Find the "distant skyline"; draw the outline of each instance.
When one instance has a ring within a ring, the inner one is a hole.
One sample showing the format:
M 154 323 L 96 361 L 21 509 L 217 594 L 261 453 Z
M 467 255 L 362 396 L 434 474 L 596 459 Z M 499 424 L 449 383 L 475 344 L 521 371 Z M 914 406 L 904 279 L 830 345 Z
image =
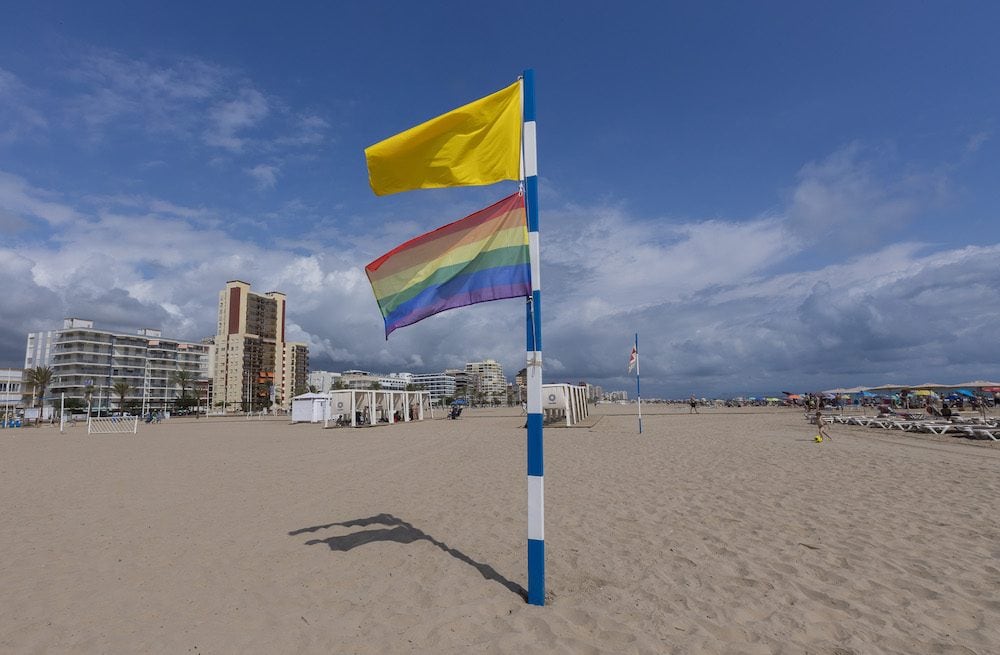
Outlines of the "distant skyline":
M 513 373 L 524 366 L 524 303 L 512 299 L 447 312 L 383 337 L 382 320 L 363 265 L 413 236 L 481 209 L 511 192 L 513 185 L 412 192 L 377 199 L 368 187 L 362 149 L 390 135 L 511 83 L 524 68 L 534 68 L 537 78 L 545 381 L 588 381 L 610 390 L 635 390 L 626 368 L 634 332 L 639 332 L 643 393 L 652 397 L 767 395 L 846 386 L 1000 378 L 1000 225 L 999 44 L 993 33 L 1000 10 L 994 3 L 877 3 L 636 3 L 628 5 L 507 3 L 502 11 L 439 2 L 276 5 L 257 3 L 27 3 L 3 8 L 0 43 L 0 366 L 22 366 L 27 332 L 59 327 L 65 316 L 88 318 L 109 329 L 160 327 L 171 338 L 195 340 L 215 334 L 218 291 L 234 277 L 288 295 L 288 339 L 309 344 L 312 369 L 433 372 L 492 357 Z

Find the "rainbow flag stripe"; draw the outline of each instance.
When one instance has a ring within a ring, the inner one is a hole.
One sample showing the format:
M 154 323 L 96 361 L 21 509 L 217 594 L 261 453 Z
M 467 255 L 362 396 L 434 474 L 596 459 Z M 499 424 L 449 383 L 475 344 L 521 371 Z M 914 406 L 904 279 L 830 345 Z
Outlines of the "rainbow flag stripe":
M 449 309 L 488 301 L 531 295 L 529 254 L 524 197 L 517 193 L 481 211 L 410 240 L 378 258 L 365 267 L 384 320 L 386 339 L 392 331 Z

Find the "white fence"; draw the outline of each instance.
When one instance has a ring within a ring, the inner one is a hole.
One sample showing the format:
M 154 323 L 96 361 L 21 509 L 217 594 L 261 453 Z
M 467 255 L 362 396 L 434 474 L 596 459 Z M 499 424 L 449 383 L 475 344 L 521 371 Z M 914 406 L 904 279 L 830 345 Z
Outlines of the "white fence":
M 88 434 L 137 434 L 138 416 L 134 417 L 90 417 L 88 420 Z

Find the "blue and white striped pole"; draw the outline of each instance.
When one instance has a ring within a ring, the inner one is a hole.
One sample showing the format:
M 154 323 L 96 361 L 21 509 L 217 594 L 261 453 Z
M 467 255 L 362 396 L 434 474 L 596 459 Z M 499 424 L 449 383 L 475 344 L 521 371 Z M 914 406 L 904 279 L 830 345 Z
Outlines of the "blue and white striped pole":
M 636 332 L 635 337 L 635 343 L 636 359 L 635 363 L 636 367 L 636 381 L 637 391 L 638 413 L 638 422 L 639 434 L 642 434 L 643 430 L 642 422 L 641 405 L 640 375 L 639 364 L 638 335 Z
M 544 510 L 542 381 L 541 299 L 536 134 L 534 80 L 533 69 L 524 70 L 522 81 L 523 123 L 523 169 L 528 229 L 532 296 L 526 306 L 527 437 L 528 527 L 528 603 L 535 605 L 544 605 L 545 595 Z

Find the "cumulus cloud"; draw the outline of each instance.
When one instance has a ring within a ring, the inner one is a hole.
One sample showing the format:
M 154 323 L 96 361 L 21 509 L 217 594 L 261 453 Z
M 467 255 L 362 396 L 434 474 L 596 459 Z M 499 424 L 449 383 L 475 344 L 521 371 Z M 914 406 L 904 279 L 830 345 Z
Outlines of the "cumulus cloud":
M 1000 315 L 1000 273 L 994 263 L 1000 253 L 999 244 L 947 248 L 911 241 L 874 245 L 837 258 L 811 259 L 822 217 L 842 216 L 858 225 L 874 216 L 892 222 L 916 215 L 920 193 L 905 175 L 866 161 L 860 150 L 847 149 L 803 168 L 787 206 L 760 216 L 683 220 L 668 216 L 637 217 L 622 203 L 587 206 L 550 198 L 542 234 L 546 375 L 548 381 L 590 381 L 608 388 L 631 389 L 625 370 L 633 332 L 640 332 L 644 385 L 651 395 L 674 396 L 771 392 L 787 387 L 804 390 L 932 377 L 947 381 L 986 375 L 1000 364 L 994 334 Z M 107 327 L 160 327 L 171 336 L 198 340 L 215 332 L 218 291 L 232 278 L 248 279 L 257 291 L 282 290 L 289 296 L 288 337 L 309 344 L 312 368 L 433 371 L 488 357 L 499 359 L 510 377 L 524 365 L 524 301 L 515 299 L 446 312 L 384 338 L 382 321 L 362 267 L 374 256 L 416 234 L 442 215 L 461 216 L 467 207 L 423 207 L 423 212 L 354 231 L 356 241 L 342 247 L 331 237 L 304 247 L 293 239 L 262 245 L 218 218 L 221 212 L 142 195 L 74 199 L 67 191 L 41 188 L 18 176 L 0 173 L 0 216 L 57 229 L 49 240 L 20 239 L 0 253 L 0 276 L 11 293 L 0 321 L 0 362 L 20 364 L 26 331 L 53 327 L 67 314 L 92 318 Z M 324 231 L 347 231 L 352 219 L 338 217 L 321 224 Z M 292 213 L 311 211 L 301 203 L 285 208 Z
M 901 171 L 888 153 L 853 143 L 835 152 L 823 160 L 808 163 L 799 171 L 797 184 L 789 195 L 786 217 L 789 226 L 799 238 L 815 242 L 822 241 L 829 244 L 854 244 L 874 240 L 878 235 L 903 229 L 928 207 L 939 205 L 948 193 L 948 180 L 944 175 L 931 171 Z

